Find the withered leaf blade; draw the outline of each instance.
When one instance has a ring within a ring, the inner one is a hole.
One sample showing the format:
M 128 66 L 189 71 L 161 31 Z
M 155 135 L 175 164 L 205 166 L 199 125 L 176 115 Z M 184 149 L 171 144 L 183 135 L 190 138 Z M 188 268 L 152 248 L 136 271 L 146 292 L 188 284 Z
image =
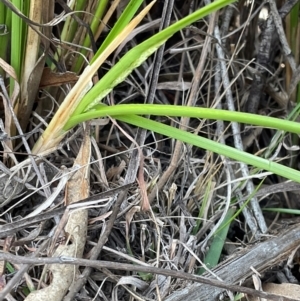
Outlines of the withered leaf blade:
M 49 68 L 44 68 L 42 76 L 40 83 L 40 88 L 43 88 L 51 86 L 60 86 L 63 84 L 69 84 L 77 82 L 77 81 L 79 77 L 75 74 L 77 73 L 67 71 L 67 72 L 60 73 L 54 72 Z

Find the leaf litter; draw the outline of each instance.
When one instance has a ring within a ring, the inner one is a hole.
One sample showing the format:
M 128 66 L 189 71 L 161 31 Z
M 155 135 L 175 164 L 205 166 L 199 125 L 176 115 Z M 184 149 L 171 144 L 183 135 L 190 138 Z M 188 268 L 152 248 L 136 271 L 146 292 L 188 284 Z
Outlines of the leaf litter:
M 225 210 L 236 207 L 247 201 L 250 192 L 245 190 L 246 177 L 233 162 L 196 148 L 148 132 L 143 139 L 143 132 L 125 124 L 106 123 L 91 127 L 87 124 L 85 130 L 66 138 L 65 143 L 53 153 L 35 159 L 45 183 L 44 190 L 39 183 L 28 159 L 24 164 L 24 147 L 9 143 L 9 148 L 14 150 L 15 154 L 8 152 L 3 142 L 2 181 L 17 187 L 2 198 L 1 233 L 8 224 L 12 233 L 2 241 L 3 252 L 32 257 L 74 257 L 120 263 L 120 270 L 94 269 L 62 264 L 40 266 L 12 264 L 1 270 L 1 300 L 6 296 L 12 300 L 104 300 L 183 300 L 182 294 L 187 290 L 186 300 L 192 300 L 194 286 L 191 280 L 122 268 L 122 263 L 195 274 L 203 265 L 207 254 L 212 252 L 210 247 Z M 225 101 L 218 102 L 217 96 L 222 92 L 217 77 L 220 59 L 215 50 L 216 44 L 220 45 L 226 55 L 224 59 L 232 86 L 234 106 L 243 109 L 249 108 L 249 90 L 254 89 L 254 68 L 266 77 L 259 103 L 255 104 L 263 114 L 286 117 L 290 104 L 282 105 L 282 92 L 289 93 L 289 85 L 282 84 L 286 75 L 279 62 L 283 63 L 283 54 L 278 47 L 271 47 L 268 64 L 264 67 L 251 60 L 260 56 L 261 32 L 267 24 L 258 17 L 263 7 L 255 2 L 239 1 L 237 5 L 223 10 L 217 18 L 222 21 L 220 33 L 221 41 L 214 36 L 215 22 L 208 18 L 175 35 L 166 45 L 160 63 L 155 92 L 152 92 L 153 102 L 226 107 Z M 288 226 L 279 225 L 280 216 L 264 212 L 263 219 L 268 227 L 268 235 L 257 237 L 255 221 L 249 230 L 250 209 L 249 216 L 240 214 L 231 222 L 218 267 L 205 273 L 204 277 L 223 280 L 230 287 L 244 279 L 243 286 L 252 287 L 251 275 L 236 261 L 238 273 L 234 282 L 222 272 L 231 261 L 243 256 L 274 237 L 283 237 L 280 244 L 286 244 L 285 255 L 267 253 L 270 259 L 263 263 L 253 256 L 251 260 L 263 283 L 259 289 L 265 289 L 265 282 L 280 282 L 278 273 L 270 273 L 271 269 L 291 271 L 292 267 L 285 264 L 292 251 L 284 231 Z M 108 103 L 142 102 L 152 82 L 149 73 L 158 58 L 150 58 L 105 98 Z M 299 185 L 286 183 L 274 176 L 266 175 L 261 192 L 257 190 L 257 200 L 261 207 L 288 206 L 295 209 Z M 159 117 L 160 121 L 195 132 L 215 140 L 223 139 L 226 144 L 233 145 L 233 133 L 228 123 L 222 125 L 210 120 L 167 118 Z M 274 132 L 270 130 L 252 131 L 250 140 L 247 128 L 240 128 L 241 140 L 248 152 L 261 154 L 269 145 Z M 291 137 L 286 134 L 276 160 L 292 161 L 293 153 Z M 173 20 L 200 4 L 196 1 L 175 2 L 172 7 Z M 27 218 L 24 224 L 14 230 L 12 225 L 29 216 L 48 199 L 47 188 L 57 197 L 37 214 L 33 225 Z M 68 82 L 61 82 L 61 89 L 53 88 L 49 92 L 55 100 L 63 97 L 70 87 Z M 120 187 L 122 191 L 90 203 L 87 198 Z M 68 182 L 63 190 L 58 183 L 62 166 L 70 172 Z M 163 2 L 158 4 L 148 17 L 147 22 L 160 18 Z M 254 189 L 260 184 L 259 174 L 255 179 L 255 169 L 248 172 L 248 182 L 252 180 Z M 85 198 L 84 207 L 74 207 L 65 215 L 64 208 Z M 32 131 L 40 121 L 33 113 L 27 129 Z M 39 113 L 49 106 L 40 103 L 50 99 L 45 92 L 37 107 Z M 225 289 L 210 288 L 218 295 L 225 294 L 224 298 L 233 298 Z M 4 108 L 7 134 L 11 121 L 8 108 Z M 141 210 L 146 192 L 150 206 L 149 210 Z M 142 193 L 136 177 L 142 177 L 145 183 Z M 39 135 L 34 132 L 28 140 L 31 146 Z M 142 37 L 137 33 L 129 43 L 138 43 Z M 135 143 L 139 145 L 145 160 L 140 159 Z M 202 300 L 214 300 L 214 293 L 208 294 Z M 296 251 L 291 264 L 297 266 L 298 256 Z M 126 52 L 129 46 L 123 44 L 118 53 Z M 22 164 L 11 164 L 16 157 Z M 58 214 L 51 216 L 51 212 L 61 209 Z M 45 111 L 41 116 L 50 121 Z M 25 177 L 29 170 L 32 177 Z M 15 184 L 20 182 L 22 190 Z M 288 282 L 293 278 L 285 276 Z M 278 11 L 283 14 L 283 6 Z M 294 87 L 295 76 L 291 81 Z

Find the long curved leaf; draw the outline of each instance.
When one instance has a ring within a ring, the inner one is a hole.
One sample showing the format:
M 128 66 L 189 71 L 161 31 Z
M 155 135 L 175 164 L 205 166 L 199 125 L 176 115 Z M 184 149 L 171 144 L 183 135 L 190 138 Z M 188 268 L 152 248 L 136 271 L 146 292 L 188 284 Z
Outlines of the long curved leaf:
M 300 124 L 297 122 L 265 116 L 254 114 L 207 108 L 197 107 L 192 107 L 169 105 L 139 104 L 122 104 L 114 106 L 108 106 L 101 104 L 96 106 L 94 110 L 71 117 L 64 127 L 65 131 L 84 121 L 107 116 L 126 115 L 144 115 L 188 117 L 201 118 L 216 120 L 233 121 L 277 129 L 299 134 L 300 132 Z

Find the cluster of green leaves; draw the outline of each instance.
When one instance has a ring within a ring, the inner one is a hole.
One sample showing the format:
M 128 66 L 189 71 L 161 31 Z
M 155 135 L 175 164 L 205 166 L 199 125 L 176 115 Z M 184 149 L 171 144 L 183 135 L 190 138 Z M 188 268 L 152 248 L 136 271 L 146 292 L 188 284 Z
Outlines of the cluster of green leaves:
M 193 108 L 178 106 L 135 104 L 108 106 L 101 104 L 101 100 L 117 85 L 125 79 L 131 72 L 151 55 L 161 45 L 175 33 L 192 23 L 214 11 L 235 1 L 218 0 L 204 7 L 170 26 L 127 52 L 106 74 L 100 81 L 89 90 L 90 80 L 103 61 L 102 57 L 108 57 L 107 50 L 122 36 L 128 35 L 128 23 L 139 7 L 133 6 L 131 1 L 129 5 L 130 10 L 125 10 L 118 21 L 116 29 L 114 28 L 104 43 L 105 47 L 101 47 L 93 59 L 90 66 L 85 69 L 78 82 L 74 87 L 56 114 L 61 119 L 54 118 L 34 149 L 36 153 L 47 150 L 44 148 L 55 147 L 69 129 L 84 121 L 107 116 L 111 116 L 118 120 L 156 132 L 234 159 L 271 172 L 295 181 L 300 181 L 299 172 L 296 170 L 266 159 L 249 154 L 216 142 L 140 116 L 141 115 L 156 115 L 206 118 L 218 120 L 234 121 L 266 127 L 274 128 L 280 130 L 300 134 L 300 127 L 298 123 L 291 121 L 268 117 L 262 119 L 259 115 L 204 108 Z M 122 42 L 118 41 L 117 45 Z

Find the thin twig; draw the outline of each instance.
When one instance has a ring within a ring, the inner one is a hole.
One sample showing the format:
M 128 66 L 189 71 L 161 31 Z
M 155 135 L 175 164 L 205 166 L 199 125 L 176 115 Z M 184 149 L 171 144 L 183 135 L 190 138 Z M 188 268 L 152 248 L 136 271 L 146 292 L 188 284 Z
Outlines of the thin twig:
M 231 90 L 229 89 L 230 81 L 228 76 L 227 69 L 225 62 L 225 56 L 222 47 L 218 44 L 216 44 L 216 48 L 217 52 L 220 62 L 221 71 L 223 82 L 224 87 L 226 91 L 226 98 L 228 109 L 235 112 L 235 107 L 233 99 Z M 262 233 L 267 233 L 267 228 L 261 209 L 259 205 L 256 197 L 251 198 L 251 205 L 254 215 L 257 220 L 259 226 Z M 238 123 L 232 121 L 232 127 L 234 142 L 235 147 L 238 149 L 243 150 L 243 147 L 240 130 Z M 241 170 L 243 177 L 249 176 L 249 170 L 247 165 L 240 161 Z M 254 186 L 252 181 L 248 179 L 246 187 L 248 194 L 251 195 L 254 190 Z M 256 226 L 249 219 L 248 226 L 255 227 L 250 229 L 254 235 L 258 235 Z M 219 28 L 216 24 L 214 32 L 216 38 L 221 44 L 221 40 L 219 30 Z
M 44 265 L 55 264 L 65 264 L 78 265 L 100 269 L 105 268 L 119 270 L 133 271 L 158 274 L 183 279 L 213 286 L 227 290 L 239 292 L 271 300 L 282 301 L 282 296 L 268 293 L 237 285 L 230 284 L 217 280 L 207 278 L 183 272 L 147 266 L 141 266 L 116 262 L 102 261 L 83 259 L 63 256 L 59 257 L 45 258 L 41 257 L 37 258 L 31 258 L 13 255 L 8 253 L 0 253 L 0 260 L 7 260 L 11 262 L 22 264 Z M 292 298 L 285 297 L 285 301 L 298 301 Z M 1 296 L 4 293 L 0 293 Z

